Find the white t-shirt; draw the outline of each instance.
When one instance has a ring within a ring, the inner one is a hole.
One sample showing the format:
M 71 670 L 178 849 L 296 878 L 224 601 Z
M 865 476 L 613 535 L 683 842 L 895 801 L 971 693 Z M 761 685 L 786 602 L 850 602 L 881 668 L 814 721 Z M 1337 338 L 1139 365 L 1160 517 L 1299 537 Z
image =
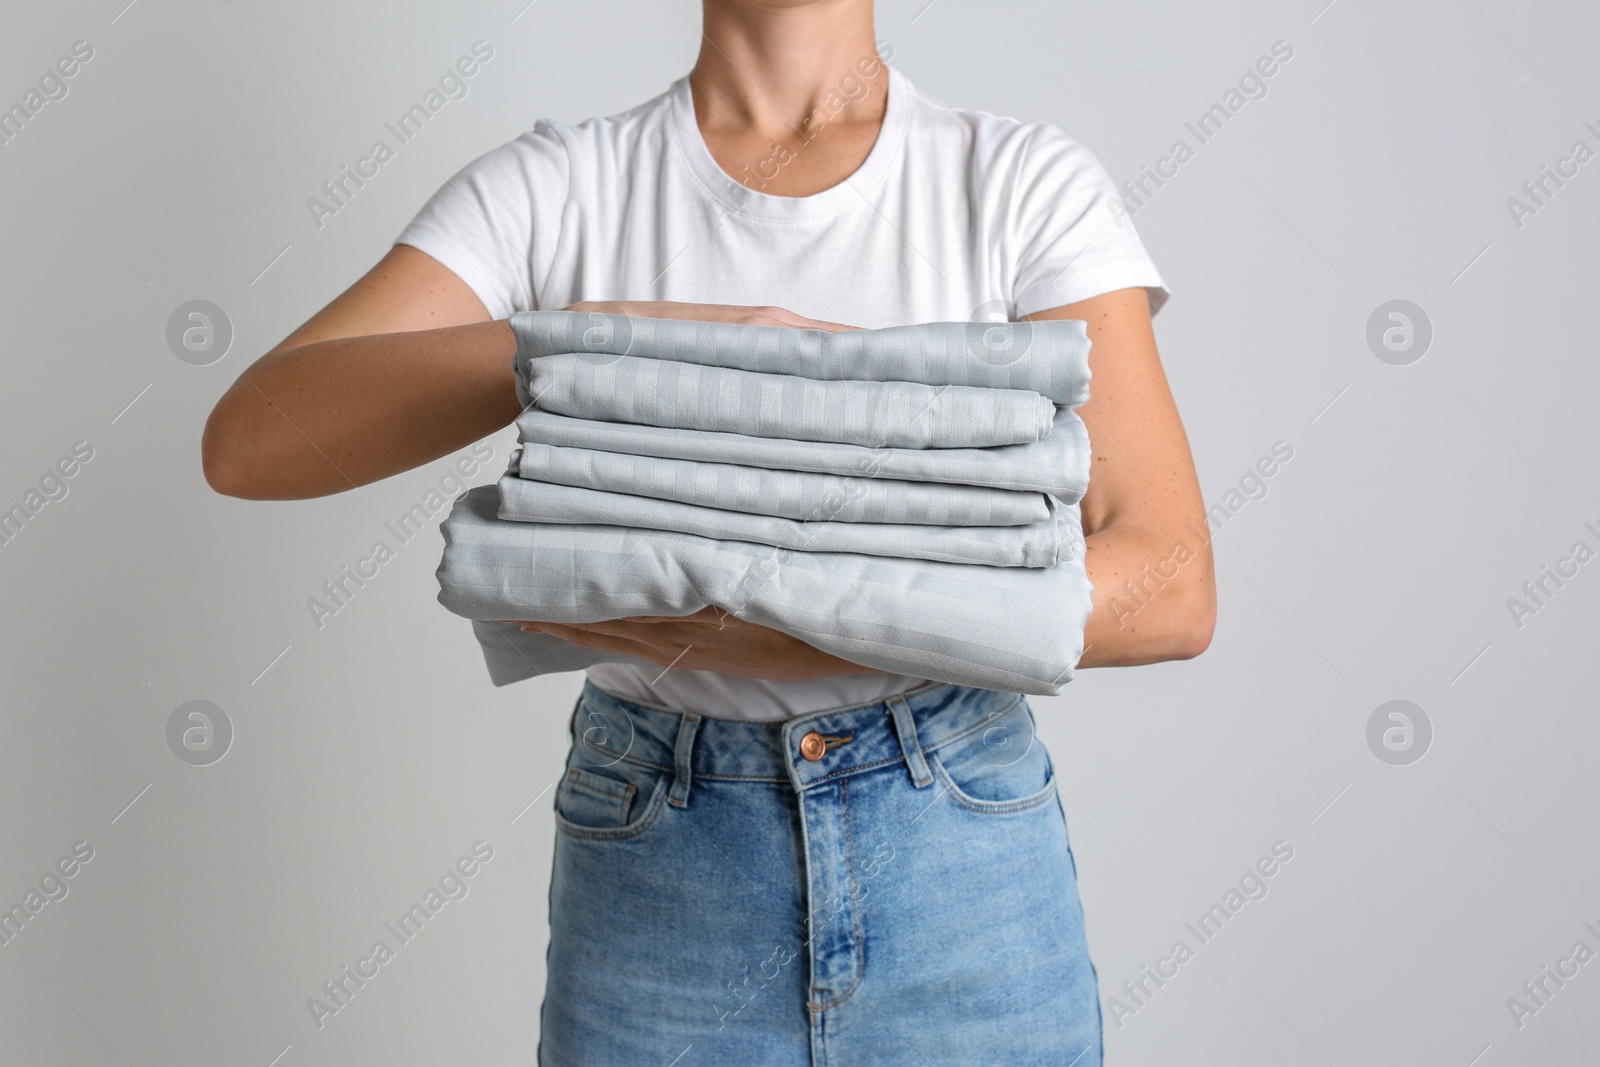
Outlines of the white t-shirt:
M 1129 220 L 1111 213 L 1115 185 L 1094 155 L 1055 127 L 950 107 L 921 94 L 896 70 L 883 65 L 874 76 L 889 78 L 886 115 L 876 142 L 859 170 L 838 185 L 805 197 L 776 196 L 736 182 L 715 162 L 697 127 L 687 76 L 638 108 L 573 126 L 550 119 L 468 164 L 437 192 L 397 239 L 439 260 L 473 289 L 496 320 L 524 310 L 561 308 L 580 300 L 665 300 L 783 307 L 805 316 L 868 328 L 932 321 L 1004 320 L 1136 285 L 1147 288 L 1153 313 L 1168 293 Z M 778 719 L 815 710 L 873 702 L 923 683 L 921 678 L 869 673 L 803 681 L 767 681 L 700 671 L 605 664 L 588 668 L 592 683 L 622 697 L 723 718 Z M 757 186 L 789 158 L 780 150 L 743 172 Z M 787 151 L 807 151 L 797 135 Z

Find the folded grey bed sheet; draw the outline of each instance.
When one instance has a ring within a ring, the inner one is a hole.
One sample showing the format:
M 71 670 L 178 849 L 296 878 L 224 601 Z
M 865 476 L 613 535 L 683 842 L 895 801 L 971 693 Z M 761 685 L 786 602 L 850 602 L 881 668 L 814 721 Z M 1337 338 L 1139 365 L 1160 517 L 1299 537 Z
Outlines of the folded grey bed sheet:
M 537 407 L 557 414 L 604 421 L 879 447 L 927 448 L 986 447 L 1037 441 L 1051 429 L 1055 406 L 1042 395 L 1024 390 L 930 385 L 900 381 L 821 381 L 790 374 L 763 373 L 653 358 L 565 353 L 529 360 L 529 387 Z
M 840 475 L 1046 493 L 1069 505 L 1078 502 L 1087 488 L 1091 462 L 1089 437 L 1082 421 L 1073 411 L 1058 408 L 1051 432 L 1035 443 L 980 449 L 902 449 L 752 437 L 737 434 L 664 428 L 578 419 L 527 408 L 515 422 L 523 444 L 544 444 L 634 455 Z
M 848 553 L 795 552 L 747 542 L 610 526 L 517 523 L 498 519 L 499 491 L 482 485 L 462 495 L 441 527 L 447 545 L 437 573 L 444 607 L 472 620 L 494 685 L 611 661 L 646 663 L 636 658 L 578 648 L 550 635 L 524 633 L 509 619 L 580 623 L 643 615 L 683 616 L 714 605 L 856 663 L 915 677 L 1035 695 L 1057 694 L 1070 679 L 1081 652 L 1093 588 L 1084 570 L 1080 519 L 1075 504 L 1061 507 L 1072 550 L 1050 568 L 984 567 Z
M 1088 399 L 1090 345 L 1084 321 L 1054 320 L 1015 323 L 941 322 L 839 332 L 570 311 L 530 311 L 513 314 L 508 321 L 519 343 L 513 365 L 523 407 L 534 401 L 530 386 L 531 364 L 541 357 L 573 353 L 641 357 L 831 381 L 913 382 L 929 386 L 965 386 L 1029 391 L 1072 409 Z
M 845 552 L 998 567 L 1046 568 L 1056 565 L 1062 556 L 1064 520 L 1054 504 L 1049 518 L 1029 525 L 967 527 L 820 521 L 808 522 L 607 491 L 526 480 L 508 473 L 499 480 L 499 518 L 515 522 L 558 524 L 591 524 L 693 534 L 713 539 L 743 541 L 803 552 Z
M 527 480 L 595 489 L 794 520 L 956 526 L 1015 526 L 1043 521 L 1050 516 L 1049 498 L 1045 493 L 899 480 L 891 477 L 857 477 L 747 466 L 732 463 L 677 459 L 526 442 L 512 456 L 510 471 Z

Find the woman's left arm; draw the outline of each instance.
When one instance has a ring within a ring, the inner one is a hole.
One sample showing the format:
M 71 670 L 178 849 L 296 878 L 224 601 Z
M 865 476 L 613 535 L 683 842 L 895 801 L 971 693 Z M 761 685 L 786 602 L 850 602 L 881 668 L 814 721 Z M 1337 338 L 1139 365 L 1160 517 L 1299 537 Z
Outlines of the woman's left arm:
M 1077 411 L 1087 427 L 1092 447 L 1091 476 L 1081 509 L 1086 548 L 1086 569 L 1094 585 L 1094 609 L 1088 623 L 1080 667 L 1132 665 L 1196 657 L 1208 647 L 1214 630 L 1216 610 L 1215 578 L 1205 509 L 1189 444 L 1157 352 L 1145 288 L 1128 288 L 1031 315 L 1030 319 L 1079 319 L 1086 322 L 1090 340 L 1091 398 Z

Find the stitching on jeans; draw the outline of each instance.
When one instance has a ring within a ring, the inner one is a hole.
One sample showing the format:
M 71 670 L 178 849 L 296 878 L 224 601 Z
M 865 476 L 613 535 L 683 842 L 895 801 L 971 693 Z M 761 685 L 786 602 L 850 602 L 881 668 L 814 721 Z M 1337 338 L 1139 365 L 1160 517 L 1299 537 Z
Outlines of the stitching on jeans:
M 1016 707 L 1025 697 L 1018 693 L 1017 698 L 972 726 L 943 739 L 933 746 L 925 746 L 921 749 L 925 755 L 966 737 L 990 724 Z M 905 762 L 903 754 L 865 764 L 858 764 L 836 770 L 813 780 L 813 784 L 828 781 L 834 778 L 886 765 Z
M 848 795 L 848 779 L 841 782 L 841 800 L 844 812 L 845 836 L 848 848 L 848 869 L 851 889 L 852 926 L 854 933 L 854 946 L 855 968 L 851 985 L 835 998 L 823 1003 L 807 1003 L 808 1010 L 821 1012 L 843 1004 L 858 990 L 864 978 L 864 935 L 861 927 L 859 888 L 856 877 L 850 810 Z
M 635 838 L 650 829 L 659 818 L 666 805 L 667 787 L 664 779 L 660 779 L 651 797 L 650 807 L 637 826 L 618 828 L 614 831 L 579 826 L 563 818 L 559 813 L 555 813 L 556 824 L 559 830 L 575 838 L 596 841 L 621 841 Z
M 891 700 L 889 707 L 891 722 L 891 731 L 896 737 L 908 775 L 916 789 L 924 788 L 932 782 L 932 776 L 926 765 L 926 752 L 923 748 L 915 720 L 915 715 L 907 701 L 900 699 L 898 706 Z
M 883 766 L 904 762 L 903 757 L 898 755 L 893 757 L 868 763 L 854 765 L 834 771 L 812 780 L 809 784 L 818 784 L 842 777 L 846 777 L 859 772 Z
M 924 753 L 928 754 L 962 739 L 987 726 L 1012 710 L 1025 699 L 1024 694 L 1017 694 L 1015 699 L 971 726 L 942 739 L 933 745 L 922 746 Z M 616 756 L 618 760 L 664 772 L 673 770 L 674 766 L 661 764 L 596 744 L 586 744 L 592 750 Z M 845 775 L 903 761 L 903 755 L 864 764 L 859 764 L 837 770 L 813 780 L 813 783 L 820 783 Z M 713 780 L 787 782 L 787 776 L 747 775 L 734 775 L 697 772 L 694 776 Z M 859 707 L 870 707 L 874 704 L 866 704 Z M 948 683 L 934 683 L 937 687 Z M 718 721 L 739 721 L 735 720 L 713 720 Z
M 982 801 L 963 792 L 940 762 L 936 760 L 931 763 L 937 768 L 936 773 L 943 780 L 946 787 L 945 793 L 959 806 L 975 813 L 986 815 L 1000 815 L 1026 812 L 1046 803 L 1057 794 L 1057 775 L 1052 771 L 1043 787 L 1035 794 L 1013 801 Z
M 681 710 L 620 696 L 598 686 L 594 686 L 597 693 L 619 704 L 664 712 L 673 715 L 684 715 Z M 711 721 L 760 726 L 780 729 L 788 724 L 792 719 L 753 720 L 702 715 L 703 721 Z M 887 698 L 836 708 L 820 709 L 793 717 L 797 719 L 809 716 L 842 713 L 872 707 L 887 702 Z M 946 686 L 954 687 L 954 683 L 929 681 L 925 684 L 895 695 L 903 698 L 921 694 Z M 579 701 L 580 705 L 585 698 L 580 696 Z
M 855 936 L 855 957 L 856 967 L 855 980 L 845 997 L 851 996 L 864 980 L 864 931 L 862 927 L 860 885 L 858 880 L 854 849 L 853 827 L 848 795 L 848 780 L 842 781 L 849 860 L 849 874 L 851 887 L 853 928 Z
M 924 753 L 931 752 L 962 739 L 987 726 L 998 718 L 1008 713 L 1024 700 L 1024 694 L 1017 694 L 1015 699 L 977 723 L 945 738 L 933 745 L 923 747 Z
M 777 775 L 743 775 L 717 774 L 695 771 L 692 776 L 697 779 L 706 779 L 728 781 L 787 782 L 787 776 Z M 673 766 L 662 764 L 617 752 L 599 745 L 588 745 L 591 750 L 617 756 L 619 761 L 665 773 L 676 770 Z
M 675 769 L 671 764 L 663 765 L 618 751 L 599 744 L 586 744 L 583 746 L 591 750 L 615 756 L 618 761 L 645 767 L 660 771 L 671 771 Z

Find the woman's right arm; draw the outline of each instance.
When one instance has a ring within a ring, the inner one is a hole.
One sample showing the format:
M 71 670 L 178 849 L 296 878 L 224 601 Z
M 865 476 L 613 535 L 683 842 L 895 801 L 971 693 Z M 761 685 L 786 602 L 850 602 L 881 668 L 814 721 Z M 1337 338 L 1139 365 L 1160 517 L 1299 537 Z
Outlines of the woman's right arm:
M 207 482 L 219 493 L 249 499 L 299 499 L 326 495 L 374 482 L 450 454 L 511 423 L 521 413 L 512 366 L 517 341 L 505 320 L 492 321 L 482 301 L 460 277 L 430 256 L 408 245 L 397 245 L 360 280 L 243 373 L 212 410 L 202 438 L 202 462 Z M 801 316 L 781 308 L 651 301 L 571 304 L 568 310 L 835 330 L 854 328 Z
M 509 424 L 520 412 L 511 363 L 517 342 L 505 321 L 493 321 L 480 299 L 456 274 L 425 253 L 406 245 L 396 245 L 362 278 L 244 372 L 212 410 L 201 440 L 205 479 L 219 493 L 249 499 L 299 499 L 326 495 L 373 482 L 450 454 Z

